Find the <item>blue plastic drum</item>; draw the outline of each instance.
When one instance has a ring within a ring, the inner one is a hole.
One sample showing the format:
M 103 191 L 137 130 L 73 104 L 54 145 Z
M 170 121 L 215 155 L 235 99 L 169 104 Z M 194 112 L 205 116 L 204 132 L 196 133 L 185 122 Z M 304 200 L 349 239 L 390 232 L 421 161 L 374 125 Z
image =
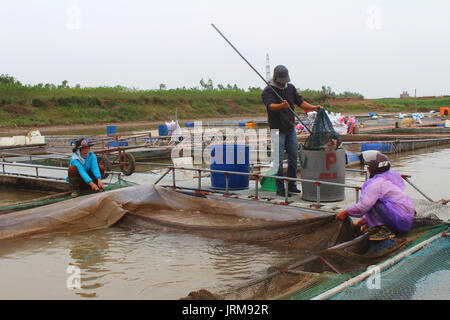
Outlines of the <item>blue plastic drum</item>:
M 228 145 L 224 144 L 222 145 L 215 145 L 211 146 L 211 170 L 215 170 L 250 173 L 249 150 L 249 146 L 241 145 Z M 249 175 L 240 175 L 230 174 L 228 181 L 229 190 L 239 190 L 248 189 L 249 185 Z M 217 173 L 211 172 L 211 187 L 215 189 L 226 190 L 226 177 L 224 173 Z
M 168 134 L 168 127 L 165 125 L 160 125 L 159 124 L 158 129 L 159 136 L 167 136 Z
M 117 130 L 116 126 L 108 126 L 106 127 L 107 131 L 107 136 L 111 136 L 109 135 L 114 134 L 116 133 L 116 128 Z

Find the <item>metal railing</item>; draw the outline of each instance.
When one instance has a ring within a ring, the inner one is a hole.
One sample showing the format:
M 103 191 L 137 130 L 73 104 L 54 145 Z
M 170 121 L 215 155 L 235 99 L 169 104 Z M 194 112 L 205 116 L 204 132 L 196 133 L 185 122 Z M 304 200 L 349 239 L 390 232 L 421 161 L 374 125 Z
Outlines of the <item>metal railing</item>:
M 146 146 L 158 143 L 162 141 L 166 141 L 170 139 L 170 136 L 152 136 L 150 132 L 148 133 L 144 133 L 129 135 L 115 134 L 107 136 L 103 136 L 103 135 L 87 137 L 86 138 L 91 140 L 94 146 L 100 145 L 104 148 L 108 148 L 109 144 L 115 142 L 123 144 L 130 144 L 134 143 L 135 148 L 138 143 L 142 144 Z M 76 139 L 72 136 L 63 137 L 53 136 L 47 136 L 46 139 L 48 145 L 52 147 L 64 147 L 71 146 L 71 143 Z
M 281 180 L 283 180 L 285 188 L 285 199 L 281 204 L 289 205 L 288 197 L 289 198 L 288 184 L 290 181 L 295 182 L 300 182 L 315 183 L 317 190 L 316 205 L 317 209 L 321 207 L 320 198 L 321 185 L 328 185 L 354 189 L 356 197 L 356 202 L 359 201 L 359 193 L 362 187 L 352 185 L 316 180 L 275 176 L 252 173 L 238 172 L 218 170 L 198 168 L 180 167 L 170 166 L 166 172 L 153 184 L 156 185 L 172 171 L 172 188 L 177 190 L 176 179 L 176 170 L 196 171 L 198 174 L 198 187 L 196 191 L 200 193 L 205 193 L 201 186 L 202 172 L 225 174 L 225 190 L 224 197 L 230 197 L 229 180 L 229 175 L 236 175 L 253 177 L 255 181 L 255 193 L 253 199 L 255 200 L 259 200 L 259 178 L 271 178 Z
M 288 185 L 289 181 L 313 183 L 316 184 L 317 189 L 316 194 L 316 207 L 321 208 L 320 199 L 321 185 L 327 185 L 338 186 L 346 188 L 350 188 L 355 190 L 355 199 L 358 203 L 360 196 L 361 187 L 352 185 L 316 180 L 297 178 L 293 178 L 281 176 L 263 175 L 263 174 L 239 172 L 217 170 L 198 168 L 168 166 L 168 170 L 153 184 L 156 185 L 172 171 L 172 188 L 177 189 L 176 182 L 175 171 L 178 170 L 197 171 L 198 175 L 198 185 L 197 192 L 203 192 L 201 182 L 202 176 L 202 172 L 217 173 L 225 174 L 225 191 L 224 196 L 226 197 L 230 196 L 229 183 L 229 175 L 237 175 L 253 177 L 255 181 L 255 194 L 253 198 L 255 200 L 259 200 L 259 182 L 260 178 L 272 178 L 284 181 L 285 197 L 283 204 L 289 204 L 288 200 L 289 196 Z M 409 180 L 410 175 L 401 175 L 402 178 L 424 197 L 431 202 L 435 202 L 433 200 Z M 364 170 L 352 169 L 346 169 L 346 171 L 365 173 L 365 180 L 368 181 L 368 172 Z
M 282 204 L 289 204 L 288 200 L 289 196 L 288 185 L 289 181 L 298 182 L 306 182 L 316 184 L 317 189 L 316 196 L 316 207 L 321 208 L 320 199 L 321 185 L 331 185 L 354 189 L 356 202 L 359 202 L 361 187 L 352 185 L 316 180 L 305 179 L 280 176 L 265 175 L 256 173 L 251 173 L 227 171 L 200 168 L 178 167 L 169 164 L 151 163 L 141 163 L 144 164 L 158 165 L 167 166 L 167 171 L 153 184 L 156 185 L 172 171 L 172 188 L 177 189 L 175 171 L 178 170 L 197 171 L 198 175 L 198 185 L 197 192 L 210 192 L 202 190 L 202 186 L 201 182 L 202 176 L 202 172 L 217 173 L 225 174 L 225 191 L 224 196 L 226 197 L 230 196 L 229 183 L 229 175 L 237 175 L 253 177 L 255 181 L 255 194 L 253 198 L 255 200 L 259 200 L 259 182 L 260 178 L 271 178 L 285 181 L 284 182 L 285 192 L 285 200 Z M 67 171 L 68 168 L 33 164 L 15 163 L 0 161 L 0 165 L 2 166 L 2 175 L 8 175 L 30 177 L 65 181 L 67 179 L 63 178 L 44 176 L 39 174 L 39 169 L 46 169 L 63 171 Z M 6 166 L 33 168 L 35 169 L 35 175 L 20 173 L 6 172 Z M 409 180 L 410 175 L 401 175 L 401 177 L 430 202 L 434 202 L 433 200 Z M 111 174 L 111 179 L 116 174 L 120 180 L 121 178 L 121 172 L 109 171 L 104 173 Z M 361 173 L 368 173 L 364 170 L 352 169 L 344 169 L 348 171 Z M 365 179 L 367 180 L 368 176 L 366 174 Z
M 356 144 L 362 144 L 381 143 L 401 143 L 420 142 L 426 142 L 433 141 L 431 142 L 441 141 L 445 141 L 450 140 L 450 137 L 443 137 L 443 138 L 423 139 L 414 139 L 402 140 L 398 139 L 394 140 L 389 140 L 369 141 L 346 141 L 342 142 L 343 145 Z
M 61 168 L 62 166 L 62 162 L 70 160 L 71 155 L 67 154 L 68 155 L 63 155 L 61 154 L 57 156 L 58 155 L 32 155 L 15 153 L 7 152 L 2 152 L 0 156 L 4 162 L 12 163 L 33 162 L 33 160 L 52 160 L 59 161 L 59 164 Z M 18 158 L 22 158 L 23 159 L 18 159 Z M 12 161 L 10 162 L 10 160 L 14 160 Z
M 53 177 L 44 176 L 39 174 L 39 169 L 46 169 L 63 171 L 67 171 L 69 169 L 65 167 L 60 167 L 40 165 L 33 164 L 17 163 L 12 163 L 8 162 L 0 161 L 0 165 L 2 166 L 2 175 L 9 175 L 39 178 L 57 180 L 66 180 L 65 178 Z M 6 166 L 18 167 L 35 168 L 35 175 L 29 174 L 10 172 L 6 172 Z M 120 180 L 122 172 L 107 171 L 106 173 L 111 175 L 111 177 L 116 174 Z

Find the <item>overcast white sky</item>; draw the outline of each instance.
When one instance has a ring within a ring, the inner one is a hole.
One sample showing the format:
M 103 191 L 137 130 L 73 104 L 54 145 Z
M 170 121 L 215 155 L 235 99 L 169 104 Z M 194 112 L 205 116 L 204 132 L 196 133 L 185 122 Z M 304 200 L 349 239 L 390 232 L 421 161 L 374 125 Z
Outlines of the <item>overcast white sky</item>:
M 80 84 L 84 86 L 120 85 L 145 89 L 157 89 L 162 82 L 169 88 L 200 86 L 198 80 L 211 78 L 215 84 L 236 84 L 242 88 L 266 86 L 216 32 L 209 24 L 214 23 L 255 67 L 265 77 L 266 53 L 270 55 L 271 69 L 278 64 L 283 64 L 289 68 L 292 83 L 301 89 L 320 89 L 322 85 L 327 85 L 337 92 L 348 91 L 361 92 L 366 98 L 397 97 L 404 89 L 413 95 L 416 87 L 418 96 L 450 94 L 450 0 L 388 0 L 384 1 L 344 0 L 303 1 L 299 0 L 238 0 L 215 1 L 201 0 L 159 0 L 0 0 L 0 73 L 10 74 L 26 84 L 48 83 L 58 84 L 67 79 L 70 85 Z

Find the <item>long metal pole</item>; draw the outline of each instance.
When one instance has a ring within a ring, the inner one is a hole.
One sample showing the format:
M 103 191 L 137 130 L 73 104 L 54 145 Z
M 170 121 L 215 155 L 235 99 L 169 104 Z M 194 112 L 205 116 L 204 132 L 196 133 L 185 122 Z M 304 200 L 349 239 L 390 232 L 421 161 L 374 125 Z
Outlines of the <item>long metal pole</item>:
M 211 24 L 212 26 L 222 37 L 239 55 L 255 72 L 267 85 L 275 94 L 280 100 L 280 102 L 283 102 L 284 100 L 275 90 L 268 82 L 247 60 L 234 46 L 221 32 L 214 24 Z M 301 124 L 307 129 L 310 134 L 312 134 L 311 130 L 305 125 L 301 119 L 292 109 L 293 108 L 289 108 L 289 109 L 294 115 Z
M 433 200 L 422 191 L 414 184 L 409 180 L 409 177 L 411 176 L 403 175 L 402 174 L 402 178 L 407 182 L 422 195 L 428 200 L 431 202 L 435 202 Z

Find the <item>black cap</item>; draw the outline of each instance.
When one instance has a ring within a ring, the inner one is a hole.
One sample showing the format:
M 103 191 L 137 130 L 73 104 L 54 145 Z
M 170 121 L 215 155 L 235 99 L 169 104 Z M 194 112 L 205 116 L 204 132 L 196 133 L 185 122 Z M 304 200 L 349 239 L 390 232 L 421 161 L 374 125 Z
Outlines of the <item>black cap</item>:
M 281 65 L 279 65 L 275 67 L 273 76 L 273 80 L 278 82 L 281 84 L 286 84 L 291 81 L 290 80 L 288 70 L 285 66 Z

